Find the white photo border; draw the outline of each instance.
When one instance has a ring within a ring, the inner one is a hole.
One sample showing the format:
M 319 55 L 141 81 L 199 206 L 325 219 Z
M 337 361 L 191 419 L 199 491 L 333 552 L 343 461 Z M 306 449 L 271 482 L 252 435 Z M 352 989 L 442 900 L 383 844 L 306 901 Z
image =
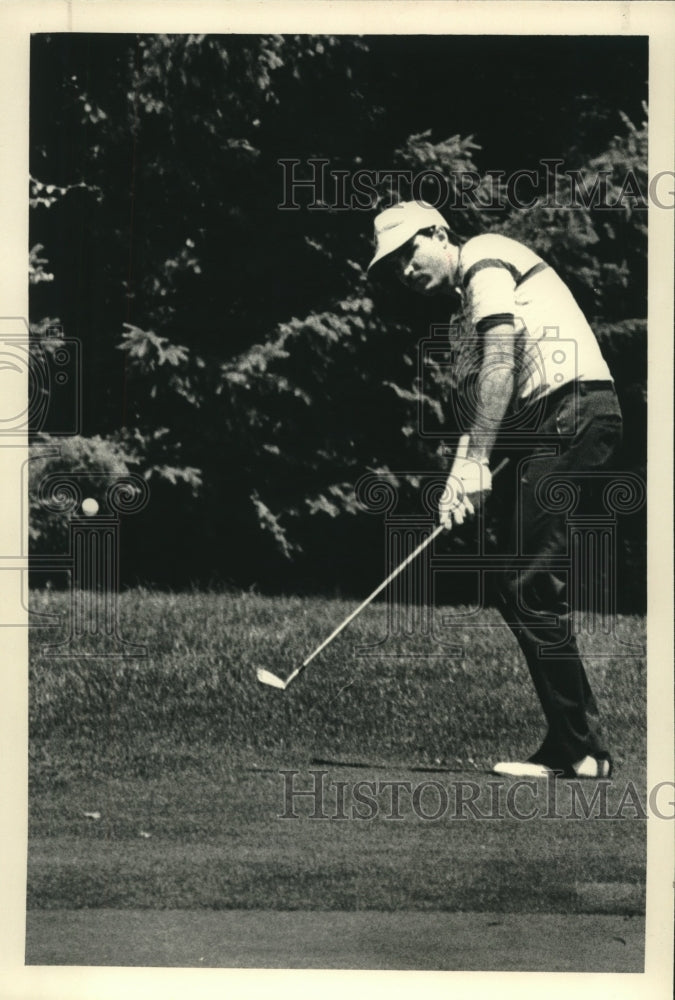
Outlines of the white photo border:
M 675 4 L 671 2 L 530 2 L 409 0 L 223 2 L 155 0 L 4 0 L 0 5 L 0 87 L 3 127 L 0 143 L 3 188 L 2 217 L 4 239 L 0 285 L 0 316 L 27 317 L 29 56 L 31 32 L 257 33 L 587 35 L 649 35 L 650 95 L 649 175 L 674 169 Z M 31 1000 L 159 996 L 164 1000 L 182 995 L 256 997 L 274 991 L 298 999 L 320 991 L 327 999 L 344 991 L 384 989 L 392 999 L 421 987 L 427 997 L 492 995 L 497 988 L 501 997 L 567 997 L 572 988 L 578 996 L 671 997 L 673 977 L 673 825 L 664 820 L 649 819 L 645 973 L 641 974 L 427 973 L 148 969 L 76 967 L 28 967 L 24 965 L 27 811 L 27 628 L 4 628 L 1 636 L 5 691 L 0 702 L 0 885 L 4 886 L 0 919 L 0 995 Z M 648 640 L 648 787 L 673 779 L 673 259 L 673 212 L 651 205 L 649 209 Z M 26 502 L 3 493 L 4 506 Z

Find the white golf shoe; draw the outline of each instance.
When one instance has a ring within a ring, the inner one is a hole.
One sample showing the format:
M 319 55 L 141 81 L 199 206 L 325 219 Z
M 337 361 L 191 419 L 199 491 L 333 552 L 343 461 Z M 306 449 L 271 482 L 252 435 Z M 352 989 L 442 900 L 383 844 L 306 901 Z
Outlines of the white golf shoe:
M 606 779 L 610 777 L 612 772 L 612 761 L 607 753 L 597 757 L 588 755 L 573 764 L 559 767 L 551 765 L 547 765 L 534 760 L 528 760 L 521 762 L 512 762 L 504 761 L 496 763 L 492 769 L 493 773 L 506 776 L 525 778 L 539 778 L 551 775 L 570 778 L 601 779 Z
M 499 762 L 494 765 L 492 769 L 493 773 L 506 776 L 532 778 L 547 777 L 548 775 L 556 773 L 553 769 L 545 765 L 529 761 L 522 762 Z

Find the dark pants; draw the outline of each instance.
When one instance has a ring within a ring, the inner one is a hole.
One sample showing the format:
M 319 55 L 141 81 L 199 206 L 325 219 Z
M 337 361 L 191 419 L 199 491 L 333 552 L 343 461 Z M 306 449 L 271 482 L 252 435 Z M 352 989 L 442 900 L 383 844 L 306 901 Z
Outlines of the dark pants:
M 537 432 L 537 444 L 525 454 L 514 452 L 510 522 L 506 527 L 506 553 L 518 555 L 518 566 L 503 571 L 498 582 L 498 603 L 523 652 L 549 728 L 543 744 L 533 759 L 564 767 L 588 755 L 606 753 L 597 721 L 597 708 L 570 625 L 571 610 L 568 602 L 569 570 L 560 566 L 561 561 L 569 566 L 567 510 L 556 511 L 557 500 L 564 499 L 565 481 L 573 488 L 584 482 L 583 472 L 607 470 L 621 439 L 622 427 L 621 412 L 611 383 L 579 383 L 552 396 Z M 557 493 L 555 484 L 563 482 Z

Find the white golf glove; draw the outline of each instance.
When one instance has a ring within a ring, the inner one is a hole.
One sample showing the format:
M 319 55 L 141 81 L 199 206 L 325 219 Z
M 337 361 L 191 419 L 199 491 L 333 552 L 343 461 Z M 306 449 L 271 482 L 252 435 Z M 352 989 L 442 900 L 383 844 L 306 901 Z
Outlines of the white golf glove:
M 439 504 L 439 522 L 449 529 L 455 524 L 461 525 L 467 517 L 474 514 L 476 508 L 491 489 L 491 473 L 487 463 L 472 459 L 457 457 L 454 462 Z

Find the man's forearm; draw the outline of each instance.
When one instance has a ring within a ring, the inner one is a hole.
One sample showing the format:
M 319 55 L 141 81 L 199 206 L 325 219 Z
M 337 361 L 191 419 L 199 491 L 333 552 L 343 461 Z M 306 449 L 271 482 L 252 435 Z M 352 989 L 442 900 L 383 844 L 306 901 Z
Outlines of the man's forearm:
M 492 329 L 485 335 L 484 358 L 478 381 L 476 413 L 470 431 L 470 441 L 468 457 L 480 461 L 488 462 L 500 429 L 503 418 L 511 402 L 514 386 L 513 341 L 514 333 L 512 325 L 503 324 Z

